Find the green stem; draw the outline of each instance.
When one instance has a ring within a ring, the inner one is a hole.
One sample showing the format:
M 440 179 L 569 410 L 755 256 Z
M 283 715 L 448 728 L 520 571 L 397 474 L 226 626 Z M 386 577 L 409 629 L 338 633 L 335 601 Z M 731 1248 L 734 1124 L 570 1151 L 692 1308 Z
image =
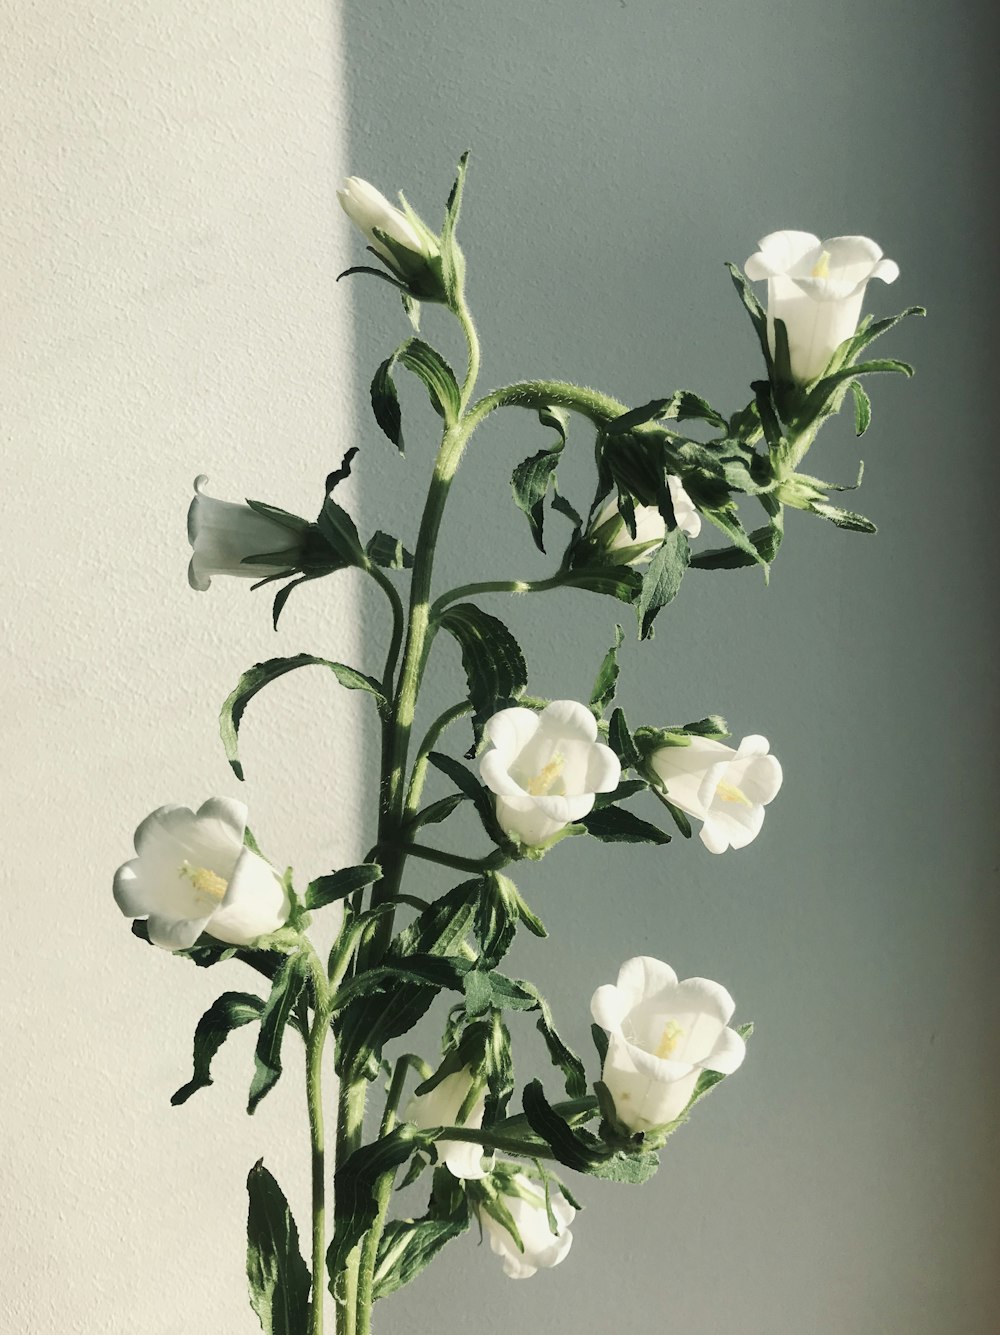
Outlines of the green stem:
M 480 365 L 480 347 L 477 333 L 469 310 L 465 302 L 464 293 L 460 295 L 458 306 L 455 313 L 463 329 L 467 343 L 468 353 L 467 373 L 463 384 L 459 409 L 460 415 L 464 412 L 478 376 Z
M 447 606 L 461 599 L 482 594 L 496 592 L 504 592 L 517 594 L 552 590 L 563 586 L 565 582 L 565 572 L 560 571 L 550 577 L 533 581 L 506 580 L 488 581 L 463 585 L 450 590 L 436 599 L 431 608 L 431 619 L 436 620 Z
M 419 804 L 426 775 L 429 756 L 440 736 L 451 723 L 471 712 L 472 708 L 471 701 L 462 701 L 442 713 L 429 728 L 420 745 L 412 769 L 405 807 L 405 812 L 407 816 L 415 812 Z
M 511 860 L 500 848 L 480 859 L 468 858 L 414 843 L 408 842 L 401 846 L 404 853 L 451 868 L 479 873 L 498 870 Z
M 312 1294 L 309 1335 L 323 1335 L 323 1312 L 325 1289 L 326 1228 L 325 1209 L 325 1133 L 322 1091 L 322 1060 L 330 1016 L 330 994 L 325 974 L 316 953 L 310 945 L 309 951 L 315 990 L 315 1012 L 307 1043 L 307 1089 L 311 1150 L 312 1226 Z
M 375 563 L 368 565 L 368 572 L 385 593 L 389 601 L 392 612 L 393 626 L 383 677 L 383 690 L 387 696 L 391 694 L 395 670 L 403 637 L 405 616 L 401 599 L 396 589 L 384 572 Z
M 339 1091 L 335 1167 L 340 1168 L 361 1142 L 366 1088 L 366 1081 L 341 1079 Z M 331 1278 L 336 1308 L 336 1335 L 358 1335 L 358 1281 L 361 1250 L 357 1245 L 347 1256 L 342 1270 Z

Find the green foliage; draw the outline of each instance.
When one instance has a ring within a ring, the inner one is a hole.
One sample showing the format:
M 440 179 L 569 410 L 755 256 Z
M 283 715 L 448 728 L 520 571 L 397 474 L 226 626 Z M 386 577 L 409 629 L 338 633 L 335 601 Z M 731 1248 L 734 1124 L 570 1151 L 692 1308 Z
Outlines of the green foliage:
M 251 1304 L 266 1335 L 303 1335 L 307 1328 L 309 1317 L 310 1275 L 300 1252 L 296 1225 L 283 1193 L 275 1179 L 259 1160 L 248 1176 L 247 1274 Z
M 397 362 L 415 374 L 427 388 L 432 406 L 448 427 L 457 421 L 460 404 L 460 392 L 453 372 L 444 359 L 433 347 L 417 337 L 411 337 L 404 341 L 377 369 L 370 390 L 373 413 L 377 423 L 389 440 L 402 452 L 404 446 L 399 398 L 392 372 Z
M 690 560 L 690 550 L 687 537 L 682 530 L 676 528 L 667 533 L 662 544 L 651 560 L 643 577 L 642 588 L 636 607 L 640 628 L 640 638 L 647 639 L 651 637 L 655 618 L 660 610 L 677 596 L 682 579 Z
M 463 1195 L 463 1211 L 457 1217 L 441 1219 L 429 1216 L 411 1220 L 392 1220 L 387 1224 L 379 1243 L 375 1269 L 373 1295 L 375 1300 L 385 1297 L 412 1281 L 435 1257 L 447 1243 L 469 1229 L 469 1218 Z
M 188 1100 L 195 1092 L 212 1084 L 211 1062 L 232 1030 L 259 1019 L 265 1006 L 260 997 L 249 993 L 227 992 L 218 998 L 199 1020 L 194 1037 L 193 1074 L 191 1080 L 175 1092 L 170 1100 L 172 1105 L 179 1106 Z
M 580 820 L 589 834 L 604 842 L 647 843 L 662 845 L 669 843 L 671 836 L 626 809 L 613 805 L 597 808 Z
M 554 484 L 555 474 L 567 439 L 568 413 L 559 407 L 548 406 L 540 409 L 537 415 L 542 424 L 553 427 L 560 436 L 557 443 L 527 458 L 513 470 L 511 482 L 515 503 L 527 516 L 533 538 L 539 550 L 543 552 L 544 504 L 550 483 Z M 580 522 L 574 511 L 571 517 Z
M 448 198 L 440 242 L 442 275 L 445 294 L 448 305 L 454 311 L 459 311 L 462 307 L 465 270 L 465 260 L 455 235 L 459 218 L 468 164 L 469 154 L 467 150 L 460 158 L 455 181 Z
M 527 684 L 527 669 L 518 643 L 504 623 L 470 603 L 457 603 L 445 609 L 440 615 L 438 624 L 456 639 L 459 645 L 468 685 L 469 699 L 473 707 L 474 724 L 479 727 L 493 713 L 515 701 L 523 692 Z
M 365 549 L 367 559 L 384 568 L 399 570 L 413 568 L 414 557 L 399 540 L 379 529 L 369 541 Z
M 328 668 L 344 688 L 365 690 L 372 694 L 381 714 L 386 710 L 387 705 L 380 683 L 351 667 L 307 654 L 300 654 L 290 657 L 280 657 L 259 662 L 243 673 L 237 685 L 223 704 L 220 716 L 220 732 L 228 760 L 237 778 L 244 779 L 243 767 L 238 758 L 238 734 L 241 721 L 249 701 L 261 690 L 280 676 L 304 666 L 316 665 Z
M 290 1021 L 306 980 L 306 966 L 301 953 L 286 956 L 274 977 L 271 992 L 260 1016 L 260 1031 L 255 1052 L 255 1071 L 250 1089 L 247 1110 L 252 1115 L 260 1102 L 278 1081 L 282 1072 L 281 1051 L 286 1027 Z
M 603 661 L 592 689 L 589 704 L 599 719 L 615 697 L 620 670 L 617 660 L 617 656 L 624 639 L 624 632 L 620 625 L 615 626 L 615 642 L 609 649 Z
M 323 907 L 331 903 L 348 897 L 364 887 L 382 879 L 382 869 L 377 863 L 365 863 L 339 870 L 328 875 L 317 878 L 308 885 L 305 896 L 305 907 L 311 910 Z

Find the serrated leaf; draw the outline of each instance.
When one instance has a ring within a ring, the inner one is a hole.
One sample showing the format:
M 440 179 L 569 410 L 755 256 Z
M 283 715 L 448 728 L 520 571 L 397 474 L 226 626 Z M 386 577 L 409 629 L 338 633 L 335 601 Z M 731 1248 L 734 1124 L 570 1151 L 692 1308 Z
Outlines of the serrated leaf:
M 641 761 L 630 732 L 623 711 L 617 707 L 612 713 L 609 725 L 609 733 L 608 738 L 609 744 L 618 756 L 622 764 L 623 769 L 637 769 Z
M 513 470 L 511 484 L 515 502 L 528 518 L 533 538 L 539 550 L 544 551 L 543 533 L 544 525 L 544 503 L 550 482 L 554 482 L 555 475 L 566 439 L 567 412 L 559 408 L 548 406 L 538 410 L 539 421 L 557 430 L 560 438 L 558 444 L 540 451 L 526 459 Z M 573 511 L 574 518 L 579 522 L 579 516 Z
M 670 842 L 671 836 L 625 809 L 614 805 L 593 810 L 580 821 L 591 835 L 604 842 L 649 843 L 662 845 Z
M 399 540 L 379 529 L 369 541 L 365 550 L 369 559 L 381 567 L 389 569 L 411 569 L 414 562 L 413 554 L 408 551 Z
M 443 357 L 430 345 L 420 338 L 412 337 L 401 344 L 394 355 L 397 360 L 420 379 L 428 391 L 432 406 L 449 427 L 455 423 L 459 414 L 461 395 L 454 373 Z
M 402 453 L 404 449 L 401 421 L 401 410 L 396 387 L 392 373 L 398 354 L 398 350 L 379 365 L 372 380 L 370 390 L 372 408 L 377 424 L 386 436 Z
M 251 1304 L 266 1335 L 304 1335 L 309 1321 L 310 1274 L 300 1252 L 296 1225 L 286 1200 L 277 1182 L 260 1159 L 248 1175 L 247 1272 Z
M 686 390 L 678 390 L 668 397 L 653 400 L 646 404 L 631 410 L 610 421 L 604 429 L 607 435 L 613 437 L 630 432 L 635 428 L 652 421 L 663 420 L 702 420 L 722 429 L 727 429 L 727 420 L 698 395 Z
M 271 992 L 260 1015 L 260 1032 L 255 1052 L 255 1072 L 250 1089 L 247 1110 L 252 1116 L 261 1101 L 277 1082 L 282 1072 L 281 1052 L 285 1031 L 305 983 L 305 966 L 299 953 L 285 957 L 274 977 Z
M 678 527 L 666 533 L 663 543 L 655 553 L 643 577 L 642 588 L 636 608 L 640 626 L 640 638 L 649 639 L 655 617 L 663 606 L 667 605 L 676 595 L 690 560 L 690 548 L 686 534 Z
M 310 883 L 305 892 L 305 908 L 311 910 L 321 908 L 331 903 L 348 897 L 360 889 L 381 879 L 382 871 L 381 865 L 374 863 L 365 863 L 341 869 L 333 873 L 317 878 Z
M 251 699 L 267 685 L 282 676 L 301 667 L 313 665 L 327 667 L 345 688 L 365 690 L 372 694 L 381 714 L 387 709 L 387 703 L 380 684 L 372 678 L 346 665 L 307 654 L 300 654 L 290 657 L 280 657 L 259 662 L 243 673 L 237 685 L 223 704 L 220 714 L 220 733 L 228 760 L 237 778 L 244 779 L 243 767 L 238 758 L 238 734 L 244 712 Z
M 376 1301 L 397 1290 L 413 1280 L 429 1264 L 448 1242 L 464 1233 L 470 1227 L 467 1209 L 463 1217 L 448 1219 L 425 1218 L 414 1220 L 392 1220 L 388 1222 L 379 1243 L 374 1278 L 373 1296 Z
M 255 994 L 228 992 L 219 997 L 203 1015 L 196 1026 L 193 1045 L 193 1074 L 191 1079 L 173 1094 L 170 1101 L 173 1106 L 181 1106 L 196 1092 L 213 1084 L 210 1064 L 228 1036 L 235 1029 L 260 1019 L 264 1006 L 263 1000 Z
M 620 673 L 617 656 L 624 639 L 624 632 L 620 625 L 615 626 L 615 643 L 609 649 L 601 665 L 590 696 L 589 706 L 600 718 L 614 698 Z
M 475 719 L 481 722 L 522 694 L 527 684 L 527 669 L 518 643 L 504 623 L 470 603 L 458 603 L 447 608 L 441 613 L 438 624 L 456 639 L 459 645 Z

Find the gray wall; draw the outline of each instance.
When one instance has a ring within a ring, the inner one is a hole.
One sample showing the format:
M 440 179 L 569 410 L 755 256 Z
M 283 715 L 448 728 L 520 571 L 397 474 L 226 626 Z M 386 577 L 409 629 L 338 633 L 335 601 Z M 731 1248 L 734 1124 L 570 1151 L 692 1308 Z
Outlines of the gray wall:
M 986 989 L 995 938 L 995 762 L 989 743 L 994 636 L 988 485 L 996 470 L 986 407 L 996 347 L 983 281 L 994 243 L 990 161 L 986 6 L 929 3 L 660 3 L 656 0 L 514 0 L 484 8 L 463 0 L 350 2 L 345 9 L 351 168 L 436 220 L 459 151 L 474 150 L 462 232 L 484 348 L 484 386 L 541 374 L 599 386 L 633 404 L 688 386 L 730 410 L 744 402 L 760 357 L 722 264 L 743 259 L 775 227 L 873 235 L 902 268 L 894 288 L 873 284 L 869 307 L 881 315 L 923 302 L 930 319 L 901 326 L 878 349 L 917 363 L 918 379 L 875 382 L 873 428 L 860 446 L 869 468 L 856 506 L 881 525 L 872 539 L 794 513 L 769 589 L 755 573 L 692 574 L 649 645 L 627 648 L 621 700 L 633 725 L 724 712 L 737 734 L 764 731 L 785 766 L 786 785 L 752 848 L 713 859 L 697 840 L 651 851 L 573 841 L 516 877 L 552 934 L 518 953 L 515 966 L 544 986 L 569 1036 L 586 1049 L 589 995 L 630 953 L 647 952 L 726 983 L 758 1027 L 746 1066 L 669 1145 L 660 1174 L 645 1190 L 576 1181 L 587 1209 L 565 1265 L 517 1286 L 466 1238 L 411 1289 L 381 1305 L 380 1330 L 410 1332 L 612 1329 L 834 1335 L 992 1331 L 996 1291 L 996 1033 Z M 509 469 L 545 439 L 527 414 L 512 413 L 484 427 L 458 477 L 444 531 L 440 581 L 546 573 L 509 498 Z M 521 632 L 538 694 L 583 697 L 623 608 L 594 596 L 549 595 L 487 604 Z M 360 462 L 366 517 L 412 538 L 435 431 L 419 387 L 406 389 L 407 459 L 402 463 L 373 428 Z M 372 368 L 406 331 L 388 288 L 355 289 L 358 364 Z M 852 481 L 860 449 L 846 420 L 827 428 L 809 463 L 832 481 Z M 579 502 L 589 494 L 589 434 L 578 426 L 566 475 Z M 443 318 L 429 315 L 424 332 L 457 359 L 461 350 Z M 458 683 L 457 654 L 440 647 L 441 674 Z M 522 1081 L 539 1056 L 526 1025 Z

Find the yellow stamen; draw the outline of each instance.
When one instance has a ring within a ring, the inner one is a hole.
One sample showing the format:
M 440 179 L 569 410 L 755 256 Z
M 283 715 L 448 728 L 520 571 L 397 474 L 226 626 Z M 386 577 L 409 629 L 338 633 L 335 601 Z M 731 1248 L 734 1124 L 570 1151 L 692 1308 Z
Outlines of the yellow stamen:
M 749 808 L 754 805 L 741 789 L 734 785 L 724 782 L 719 782 L 716 791 L 717 795 L 724 801 L 741 805 Z
M 564 766 L 564 759 L 561 755 L 557 755 L 526 783 L 526 792 L 533 796 L 544 796 L 549 794 L 553 786 L 561 776 Z
M 824 279 L 829 278 L 830 273 L 829 266 L 831 257 L 829 252 L 824 249 L 811 271 L 811 277 L 819 279 Z
M 188 878 L 197 892 L 217 901 L 221 902 L 225 896 L 228 888 L 228 881 L 209 869 L 202 867 L 193 867 L 186 862 L 181 865 L 179 874 Z
M 684 1029 L 671 1019 L 666 1024 L 659 1044 L 655 1052 L 656 1058 L 665 1059 L 670 1058 L 684 1036 Z

